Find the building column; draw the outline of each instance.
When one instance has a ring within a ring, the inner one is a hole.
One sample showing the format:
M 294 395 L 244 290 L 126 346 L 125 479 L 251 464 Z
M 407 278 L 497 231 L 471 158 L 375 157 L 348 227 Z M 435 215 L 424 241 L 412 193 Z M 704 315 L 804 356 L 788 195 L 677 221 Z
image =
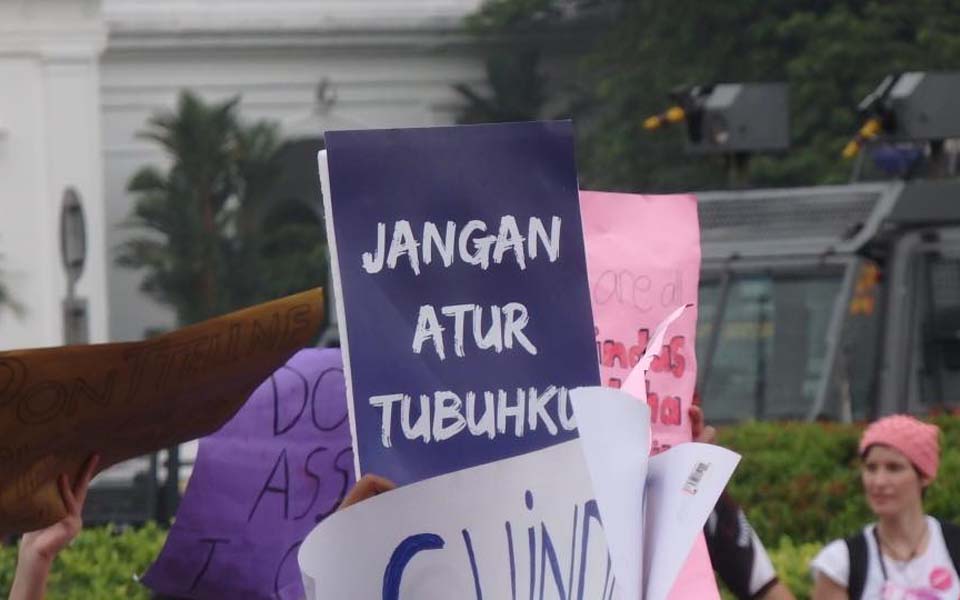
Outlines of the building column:
M 0 349 L 61 345 L 64 339 L 63 301 L 68 284 L 60 253 L 60 213 L 64 192 L 71 187 L 79 196 L 85 213 L 87 248 L 85 268 L 77 286 L 77 296 L 87 299 L 90 341 L 106 341 L 108 311 L 106 277 L 108 254 L 105 244 L 102 152 L 100 118 L 100 56 L 108 40 L 99 0 L 0 0 L 0 256 L 0 277 L 24 311 L 19 317 L 7 310 L 0 310 Z

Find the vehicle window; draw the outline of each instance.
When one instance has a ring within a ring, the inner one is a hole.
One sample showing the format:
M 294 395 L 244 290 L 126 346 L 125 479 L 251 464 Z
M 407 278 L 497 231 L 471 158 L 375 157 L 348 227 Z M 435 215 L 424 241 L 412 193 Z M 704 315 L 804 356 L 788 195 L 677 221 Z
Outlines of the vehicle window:
M 798 276 L 761 275 L 737 277 L 731 282 L 718 342 L 708 380 L 702 392 L 705 411 L 710 419 L 717 421 L 743 420 L 749 418 L 803 418 L 807 416 L 815 400 L 826 354 L 825 338 L 842 277 L 840 271 L 826 275 Z M 719 281 L 707 279 L 701 286 L 697 345 L 698 357 L 703 357 L 717 311 L 720 288 Z
M 916 267 L 913 271 L 917 296 L 915 304 L 914 338 L 920 341 L 915 350 L 911 377 L 920 405 L 910 407 L 914 410 L 925 410 L 960 407 L 960 230 L 943 230 L 937 241 L 930 244 L 915 255 Z

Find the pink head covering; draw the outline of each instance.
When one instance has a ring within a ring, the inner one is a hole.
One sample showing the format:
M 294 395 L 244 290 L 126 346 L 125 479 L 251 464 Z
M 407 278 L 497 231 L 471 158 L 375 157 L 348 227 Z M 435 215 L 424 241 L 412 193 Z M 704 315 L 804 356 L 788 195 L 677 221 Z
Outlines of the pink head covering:
M 924 423 L 910 416 L 904 415 L 893 415 L 881 419 L 871 424 L 865 431 L 860 441 L 859 450 L 861 455 L 871 446 L 877 444 L 888 446 L 902 453 L 923 474 L 932 480 L 936 478 L 939 462 L 939 428 L 935 425 Z

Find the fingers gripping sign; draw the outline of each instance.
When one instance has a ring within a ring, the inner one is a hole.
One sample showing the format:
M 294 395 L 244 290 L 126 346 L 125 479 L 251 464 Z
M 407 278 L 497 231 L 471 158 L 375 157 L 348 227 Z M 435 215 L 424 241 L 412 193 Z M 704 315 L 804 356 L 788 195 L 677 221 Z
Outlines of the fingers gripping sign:
M 338 510 L 342 510 L 350 506 L 396 488 L 394 483 L 382 477 L 371 474 L 367 474 L 362 477 L 344 499 Z

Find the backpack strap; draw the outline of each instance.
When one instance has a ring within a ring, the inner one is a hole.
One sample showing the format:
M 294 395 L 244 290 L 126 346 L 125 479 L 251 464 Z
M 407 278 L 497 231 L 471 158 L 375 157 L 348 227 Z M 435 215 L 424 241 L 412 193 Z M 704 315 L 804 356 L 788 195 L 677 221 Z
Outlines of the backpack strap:
M 938 519 L 943 535 L 947 549 L 954 566 L 955 571 L 960 575 L 960 526 L 944 520 Z
M 845 539 L 846 544 L 848 549 L 849 559 L 848 595 L 851 600 L 859 600 L 862 596 L 866 580 L 868 563 L 868 550 L 867 541 L 862 531 Z

